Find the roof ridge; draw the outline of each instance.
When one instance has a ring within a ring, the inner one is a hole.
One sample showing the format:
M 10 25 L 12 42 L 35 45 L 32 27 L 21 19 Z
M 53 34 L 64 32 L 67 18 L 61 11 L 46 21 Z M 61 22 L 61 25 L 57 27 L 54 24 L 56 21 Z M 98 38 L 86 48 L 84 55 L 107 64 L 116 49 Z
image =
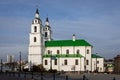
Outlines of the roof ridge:
M 64 46 L 92 46 L 92 45 L 83 39 L 78 39 L 74 41 L 72 40 L 59 40 L 47 41 L 45 42 L 45 46 L 48 47 L 53 47 L 57 46 L 55 47 Z
M 65 39 L 67 40 L 50 40 L 53 41 L 74 41 L 69 39 L 70 40 Z M 83 40 L 85 41 L 87 40 L 81 39 L 76 39 L 75 41 Z M 49 40 L 49 42 L 50 42 L 50 41 Z

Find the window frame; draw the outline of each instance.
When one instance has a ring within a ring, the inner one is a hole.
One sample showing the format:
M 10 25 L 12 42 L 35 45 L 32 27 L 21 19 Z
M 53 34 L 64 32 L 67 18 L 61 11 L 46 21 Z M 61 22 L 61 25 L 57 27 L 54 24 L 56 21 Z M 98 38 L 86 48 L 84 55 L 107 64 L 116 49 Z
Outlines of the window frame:
M 80 50 L 78 48 L 76 52 L 78 54 L 80 54 Z
M 34 32 L 37 32 L 37 26 L 34 26 Z
M 43 64 L 48 65 L 48 60 L 45 60 L 45 63 Z
M 67 54 L 69 54 L 69 50 L 67 48 L 66 53 Z
M 35 36 L 34 38 L 34 42 L 37 42 L 37 38 Z
M 57 59 L 54 60 L 54 65 L 57 65 Z
M 90 52 L 89 48 L 88 50 L 87 48 L 87 54 L 91 53 Z
M 86 65 L 89 65 L 89 60 L 86 60 Z
M 75 59 L 75 65 L 78 65 L 78 59 Z
M 57 54 L 60 54 L 60 50 L 57 50 Z
M 49 54 L 51 54 L 51 51 L 49 50 L 46 52 Z
M 48 35 L 47 31 L 46 33 L 45 31 L 45 37 L 49 36 Z
M 67 65 L 68 63 L 67 59 L 64 60 L 64 65 Z

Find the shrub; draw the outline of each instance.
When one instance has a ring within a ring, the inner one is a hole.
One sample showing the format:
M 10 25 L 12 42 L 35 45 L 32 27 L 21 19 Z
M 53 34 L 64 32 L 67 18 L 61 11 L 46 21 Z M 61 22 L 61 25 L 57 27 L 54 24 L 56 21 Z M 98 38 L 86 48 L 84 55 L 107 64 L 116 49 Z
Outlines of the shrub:
M 48 72 L 52 72 L 56 73 L 58 71 L 55 69 L 49 69 Z
M 46 71 L 42 64 L 38 65 L 34 65 L 33 64 L 32 71 L 37 72 Z

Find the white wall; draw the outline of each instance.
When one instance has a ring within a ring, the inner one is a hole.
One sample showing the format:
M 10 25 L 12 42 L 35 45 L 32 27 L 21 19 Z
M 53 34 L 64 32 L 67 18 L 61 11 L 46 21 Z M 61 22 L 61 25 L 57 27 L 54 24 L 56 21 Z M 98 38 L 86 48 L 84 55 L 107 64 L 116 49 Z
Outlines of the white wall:
M 96 67 L 99 67 L 98 72 L 104 72 L 104 58 L 92 58 L 92 71 L 96 70 Z M 99 63 L 98 62 L 96 66 L 96 64 L 97 60 Z
M 54 60 L 52 60 L 52 69 L 56 69 L 56 70 L 60 71 L 64 70 L 62 71 L 84 71 L 84 58 L 61 58 L 57 58 L 57 63 L 59 64 L 55 65 L 54 64 Z M 51 59 L 49 58 L 44 58 L 43 61 L 43 65 L 46 69 L 47 70 L 51 69 L 50 68 L 51 63 L 50 62 Z M 75 60 L 77 59 L 78 61 L 78 65 L 75 65 Z M 68 60 L 67 61 L 68 64 L 66 65 L 64 64 L 64 60 Z M 49 65 L 45 65 L 45 60 L 47 60 L 48 64 Z
M 31 62 L 32 65 L 37 65 L 42 64 L 42 56 L 38 54 L 39 55 L 35 54 L 36 55 L 32 54 L 30 55 L 28 55 L 28 62 Z
M 79 51 L 80 49 L 80 54 L 83 56 L 88 56 L 86 57 L 91 56 L 92 49 L 90 48 L 92 47 L 87 46 L 89 47 L 81 46 L 74 46 L 76 47 L 70 46 L 64 46 L 66 47 L 62 46 L 64 47 L 46 47 L 45 52 L 46 54 L 48 50 L 52 51 L 52 54 L 57 54 L 57 50 L 61 51 L 60 52 L 60 54 L 66 54 L 66 50 L 68 49 L 69 50 L 69 54 L 78 54 L 76 53 L 78 49 Z M 86 50 L 89 49 L 90 50 L 90 54 L 86 55 Z
M 32 24 L 31 25 L 31 32 L 29 36 L 29 48 L 28 52 L 29 50 L 28 59 L 29 64 L 30 62 L 35 65 L 42 64 L 42 54 L 44 53 L 43 49 L 44 50 L 43 40 L 42 31 L 41 32 L 42 28 L 41 30 L 42 26 L 40 22 L 39 24 L 39 19 L 34 19 L 34 23 Z M 34 28 L 36 26 L 37 30 L 38 31 L 34 32 Z M 34 37 L 36 37 L 36 42 L 34 42 Z
M 52 54 L 57 54 L 57 50 L 61 51 L 60 52 L 60 54 L 66 54 L 66 50 L 69 50 L 69 54 L 77 54 L 77 50 L 79 50 L 81 55 L 86 58 L 82 59 L 84 58 L 81 59 L 81 63 L 86 65 L 86 66 L 86 70 L 91 71 L 92 67 L 91 69 L 91 59 L 92 47 L 90 46 L 64 46 L 62 47 L 46 47 L 45 52 L 45 54 L 48 54 L 48 50 L 50 50 Z M 63 69 L 64 67 L 64 70 L 69 71 L 70 70 L 71 72 L 71 66 L 75 65 L 73 64 L 75 63 L 70 63 L 71 62 L 75 59 L 73 58 L 70 59 L 69 57 L 69 62 L 70 60 L 69 64 L 69 65 L 66 66 L 58 65 L 61 66 L 60 68 L 62 67 Z M 84 71 L 85 70 L 85 66 L 83 65 L 82 64 L 80 69 L 80 64 L 79 67 L 77 66 L 74 67 L 78 70 Z M 63 62 L 64 60 L 65 59 L 61 58 L 59 59 L 62 64 L 62 60 Z M 87 66 L 86 63 L 86 61 L 85 60 L 88 60 L 89 62 Z M 87 54 L 87 50 L 89 50 L 89 54 Z M 59 70 L 63 70 L 62 69 L 59 69 Z M 58 68 L 57 66 L 56 69 Z

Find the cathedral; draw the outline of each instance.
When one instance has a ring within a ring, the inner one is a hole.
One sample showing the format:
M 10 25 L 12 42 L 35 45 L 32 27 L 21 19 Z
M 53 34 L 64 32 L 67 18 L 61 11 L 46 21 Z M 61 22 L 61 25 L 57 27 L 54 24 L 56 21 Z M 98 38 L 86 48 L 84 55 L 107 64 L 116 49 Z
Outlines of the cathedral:
M 104 70 L 104 58 L 96 54 L 92 54 L 92 50 L 93 46 L 85 40 L 83 39 L 76 39 L 75 33 L 74 35 L 73 33 L 71 40 L 53 40 L 52 37 L 52 33 L 51 26 L 50 26 L 48 17 L 46 18 L 45 25 L 42 24 L 42 20 L 41 20 L 39 15 L 39 11 L 40 10 L 36 9 L 35 17 L 32 22 L 31 27 L 31 31 L 29 35 L 29 39 L 28 62 L 29 63 L 32 65 L 38 65 L 42 64 L 46 70 L 53 69 L 57 70 L 58 71 L 90 71 L 92 72 L 96 70 L 100 72 L 103 72 Z

